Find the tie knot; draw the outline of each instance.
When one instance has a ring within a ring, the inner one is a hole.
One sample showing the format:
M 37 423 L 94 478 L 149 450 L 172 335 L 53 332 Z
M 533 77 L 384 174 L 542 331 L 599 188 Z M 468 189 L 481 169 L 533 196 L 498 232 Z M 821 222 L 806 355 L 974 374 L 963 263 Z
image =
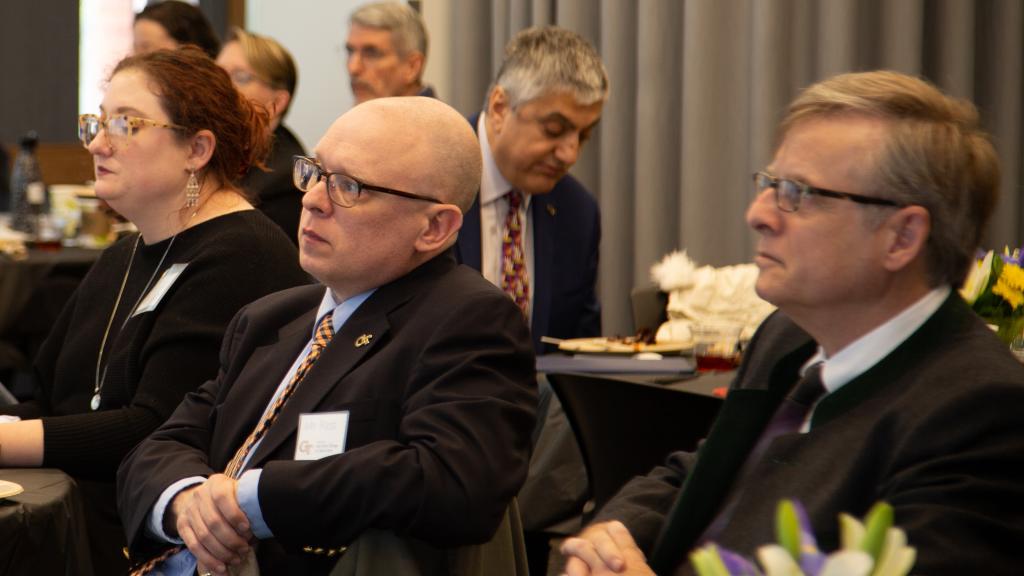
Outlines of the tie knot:
M 508 192 L 507 195 L 509 203 L 509 210 L 518 210 L 522 203 L 522 194 L 517 190 L 513 189 Z
M 792 401 L 804 407 L 809 407 L 821 397 L 826 391 L 822 381 L 821 374 L 823 367 L 823 362 L 818 362 L 808 367 L 803 376 L 789 394 L 788 398 Z
M 332 318 L 333 316 L 333 310 L 324 316 L 320 321 L 314 335 L 313 348 L 317 350 L 321 349 L 329 343 L 334 334 Z

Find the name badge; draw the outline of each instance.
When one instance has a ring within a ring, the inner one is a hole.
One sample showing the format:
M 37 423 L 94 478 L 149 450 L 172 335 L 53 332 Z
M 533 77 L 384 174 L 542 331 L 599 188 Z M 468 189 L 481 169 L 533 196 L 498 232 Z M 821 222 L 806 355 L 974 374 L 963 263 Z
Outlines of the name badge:
M 349 411 L 339 411 L 337 412 L 301 414 L 299 420 L 295 456 L 295 460 L 315 460 L 329 456 L 344 453 L 349 417 Z
M 176 263 L 169 267 L 161 276 L 157 282 L 144 297 L 132 314 L 133 316 L 154 310 L 170 288 L 186 268 L 189 263 Z

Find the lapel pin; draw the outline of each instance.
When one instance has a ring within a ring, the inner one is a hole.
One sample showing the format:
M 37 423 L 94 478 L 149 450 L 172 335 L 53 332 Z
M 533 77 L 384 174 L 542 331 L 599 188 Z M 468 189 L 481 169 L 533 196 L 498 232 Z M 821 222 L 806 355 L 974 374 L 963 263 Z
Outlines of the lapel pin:
M 361 334 L 355 341 L 355 347 L 359 348 L 368 345 L 373 337 L 372 334 Z
M 555 216 L 557 212 L 556 208 L 551 204 L 550 203 L 545 205 L 548 212 L 551 216 Z

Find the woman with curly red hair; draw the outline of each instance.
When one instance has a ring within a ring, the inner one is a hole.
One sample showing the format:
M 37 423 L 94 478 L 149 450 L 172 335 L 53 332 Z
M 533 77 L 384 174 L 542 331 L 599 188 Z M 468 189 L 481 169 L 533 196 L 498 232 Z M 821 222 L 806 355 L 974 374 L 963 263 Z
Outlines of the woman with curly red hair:
M 309 281 L 298 265 L 294 245 L 273 222 L 254 209 L 237 184 L 239 177 L 268 154 L 267 115 L 238 93 L 227 74 L 196 47 L 131 56 L 121 61 L 112 73 L 99 115 L 83 115 L 79 120 L 79 136 L 95 160 L 96 194 L 139 229 L 109 248 L 101 256 L 67 304 L 35 360 L 38 385 L 35 401 L 0 409 L 22 420 L 0 425 L 0 467 L 58 467 L 74 477 L 83 491 L 96 574 L 125 573 L 128 564 L 120 552 L 124 544 L 114 502 L 114 479 L 118 463 L 130 449 L 164 421 L 187 393 L 217 374 L 219 345 L 229 320 L 242 306 L 268 293 Z

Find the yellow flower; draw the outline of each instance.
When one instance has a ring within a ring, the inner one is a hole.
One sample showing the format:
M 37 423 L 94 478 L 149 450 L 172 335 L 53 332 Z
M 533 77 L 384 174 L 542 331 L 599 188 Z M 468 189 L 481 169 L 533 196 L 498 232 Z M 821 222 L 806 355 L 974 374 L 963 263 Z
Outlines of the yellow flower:
M 1008 263 L 1003 266 L 996 284 L 992 290 L 993 294 L 1000 296 L 1009 303 L 1015 311 L 1024 303 L 1024 270 L 1014 264 Z

